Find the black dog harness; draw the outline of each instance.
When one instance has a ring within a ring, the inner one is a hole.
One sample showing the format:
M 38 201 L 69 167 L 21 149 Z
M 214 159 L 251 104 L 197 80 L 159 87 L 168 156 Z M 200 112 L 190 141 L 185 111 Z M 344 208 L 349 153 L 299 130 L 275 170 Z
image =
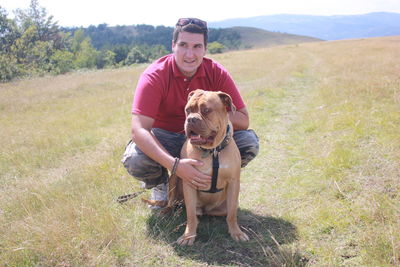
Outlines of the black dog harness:
M 205 154 L 212 154 L 212 179 L 211 188 L 208 190 L 200 190 L 200 191 L 208 193 L 216 193 L 221 191 L 224 189 L 218 189 L 217 186 L 218 177 L 219 165 L 219 155 L 220 151 L 224 149 L 228 144 L 232 136 L 231 132 L 230 125 L 228 124 L 226 132 L 227 132 L 225 137 L 221 144 L 215 148 L 211 149 L 205 149 L 201 147 L 199 147 L 203 152 Z
M 199 190 L 207 193 L 216 193 L 221 191 L 224 189 L 218 189 L 217 186 L 219 166 L 219 152 L 223 150 L 228 144 L 233 135 L 232 130 L 229 124 L 228 124 L 226 132 L 226 135 L 224 139 L 218 147 L 211 149 L 205 149 L 201 147 L 197 147 L 203 151 L 203 158 L 204 158 L 208 156 L 208 154 L 212 154 L 213 159 L 212 164 L 213 164 L 212 177 L 212 182 L 211 187 L 208 191 L 203 190 Z M 117 201 L 121 204 L 128 201 L 128 200 L 132 199 L 145 192 L 145 189 L 141 190 L 132 194 L 129 194 L 118 197 Z

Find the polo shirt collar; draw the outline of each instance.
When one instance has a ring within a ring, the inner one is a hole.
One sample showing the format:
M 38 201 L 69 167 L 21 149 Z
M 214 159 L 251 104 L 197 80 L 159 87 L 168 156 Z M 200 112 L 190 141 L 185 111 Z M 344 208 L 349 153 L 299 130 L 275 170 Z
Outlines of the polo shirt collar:
M 179 69 L 177 65 L 173 54 L 171 54 L 172 62 L 172 69 L 174 77 L 179 78 L 179 77 L 186 78 L 186 76 L 182 74 L 182 73 Z M 206 75 L 205 69 L 204 66 L 204 58 L 203 61 L 197 70 L 195 74 L 192 78 L 201 77 L 205 77 Z

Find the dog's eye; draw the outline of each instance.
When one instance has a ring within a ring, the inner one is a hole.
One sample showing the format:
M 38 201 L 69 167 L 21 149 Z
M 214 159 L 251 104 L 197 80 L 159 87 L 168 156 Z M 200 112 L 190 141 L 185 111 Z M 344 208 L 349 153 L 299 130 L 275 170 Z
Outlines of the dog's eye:
M 211 111 L 211 109 L 209 108 L 203 108 L 202 111 L 203 114 L 209 114 Z
M 190 112 L 190 108 L 186 108 L 185 110 L 186 114 L 189 114 Z

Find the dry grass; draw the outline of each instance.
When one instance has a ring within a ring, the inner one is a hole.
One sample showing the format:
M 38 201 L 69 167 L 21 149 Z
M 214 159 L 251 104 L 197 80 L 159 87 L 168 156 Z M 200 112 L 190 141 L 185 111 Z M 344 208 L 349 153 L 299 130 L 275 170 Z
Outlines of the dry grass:
M 242 92 L 251 112 L 252 126 L 258 133 L 262 148 L 259 155 L 242 173 L 242 187 L 239 220 L 252 237 L 248 244 L 238 244 L 230 240 L 223 218 L 202 218 L 197 243 L 191 248 L 179 248 L 173 243 L 183 230 L 184 216 L 180 211 L 173 217 L 164 218 L 152 213 L 136 199 L 122 206 L 113 201 L 118 195 L 138 190 L 138 185 L 125 171 L 119 161 L 129 134 L 131 100 L 136 81 L 144 66 L 126 69 L 79 73 L 21 81 L 0 85 L 0 265 L 11 266 L 227 266 L 394 266 L 400 264 L 400 212 L 399 208 L 400 172 L 398 168 L 400 159 L 400 64 L 399 37 L 301 44 L 223 54 L 215 57 L 230 70 Z

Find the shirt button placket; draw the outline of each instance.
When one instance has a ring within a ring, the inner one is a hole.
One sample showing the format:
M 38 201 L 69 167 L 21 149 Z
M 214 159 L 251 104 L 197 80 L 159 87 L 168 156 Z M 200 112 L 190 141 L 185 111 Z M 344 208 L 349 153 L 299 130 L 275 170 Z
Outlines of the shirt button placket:
M 187 78 L 184 78 L 184 82 L 185 82 L 189 84 L 187 84 L 187 89 L 185 90 L 190 91 L 190 85 L 189 87 L 190 83 L 191 82 L 188 83 L 188 80 Z

